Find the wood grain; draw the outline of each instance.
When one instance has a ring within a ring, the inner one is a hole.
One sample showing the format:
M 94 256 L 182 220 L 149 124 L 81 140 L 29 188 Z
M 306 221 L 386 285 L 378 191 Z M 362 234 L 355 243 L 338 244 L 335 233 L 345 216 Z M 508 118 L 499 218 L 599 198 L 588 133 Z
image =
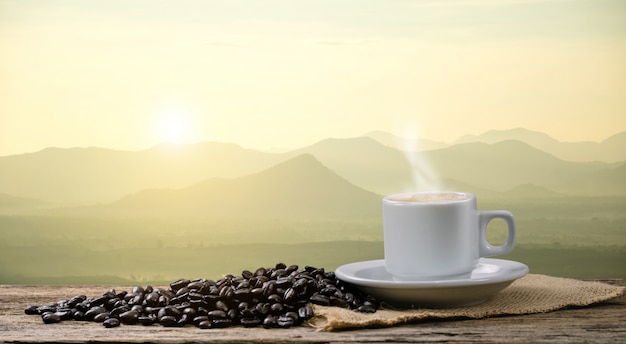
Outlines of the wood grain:
M 70 321 L 48 325 L 44 324 L 38 316 L 24 315 L 24 309 L 29 305 L 44 305 L 82 293 L 90 297 L 99 296 L 111 286 L 0 286 L 0 343 L 32 343 L 55 342 L 78 343 L 85 342 L 104 343 L 108 342 L 205 343 L 225 342 L 236 343 L 268 342 L 275 343 L 347 343 L 360 342 L 364 343 L 397 342 L 447 343 L 451 342 L 484 343 L 520 342 L 547 343 L 575 342 L 624 343 L 626 336 L 626 303 L 623 297 L 589 307 L 562 310 L 548 313 L 519 316 L 496 317 L 478 320 L 455 320 L 422 322 L 388 328 L 364 329 L 335 332 L 319 332 L 310 327 L 303 326 L 286 329 L 272 329 L 233 327 L 225 329 L 202 330 L 189 326 L 182 328 L 167 328 L 156 325 L 147 327 L 136 325 L 108 329 L 97 323 Z M 618 285 L 626 285 L 626 280 L 604 280 L 603 282 Z M 118 290 L 130 290 L 130 287 L 112 287 Z

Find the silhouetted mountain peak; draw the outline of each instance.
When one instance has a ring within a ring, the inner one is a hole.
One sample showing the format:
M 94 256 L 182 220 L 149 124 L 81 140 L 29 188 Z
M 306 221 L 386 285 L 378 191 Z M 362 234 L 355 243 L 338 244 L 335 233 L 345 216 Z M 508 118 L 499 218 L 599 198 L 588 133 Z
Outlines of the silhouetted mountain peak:
M 521 141 L 535 145 L 547 145 L 557 143 L 559 142 L 545 133 L 530 130 L 523 128 L 512 128 L 514 129 L 500 130 L 491 130 L 479 135 L 465 135 L 454 142 L 457 143 L 462 143 L 478 141 L 479 142 L 494 143 L 506 140 L 516 140 Z
M 625 148 L 626 148 L 626 130 L 625 132 L 621 132 L 611 136 L 600 143 L 605 144 L 609 144 L 613 145 L 614 144 L 618 144 Z
M 352 147 L 373 146 L 380 145 L 376 140 L 370 137 L 360 136 L 361 137 L 343 138 L 328 138 L 320 141 L 312 145 L 311 147 L 334 147 L 340 145 L 346 147 Z
M 183 215 L 225 217 L 272 218 L 298 218 L 303 219 L 337 217 L 360 217 L 377 215 L 380 204 L 380 196 L 355 186 L 326 167 L 310 154 L 302 154 L 258 173 L 236 178 L 212 178 L 183 189 L 175 190 L 147 190 L 128 196 L 113 204 L 108 208 L 120 213 L 144 214 L 147 212 L 160 215 Z
M 373 131 L 362 136 L 369 137 L 384 145 L 404 151 L 417 151 L 439 149 L 448 146 L 448 143 L 434 141 L 420 138 L 418 137 L 412 138 L 400 137 L 384 131 Z
M 261 173 L 267 174 L 276 173 L 280 173 L 284 171 L 288 171 L 289 173 L 298 172 L 310 172 L 313 170 L 327 170 L 327 168 L 323 166 L 323 164 L 311 154 L 304 153 L 295 157 L 280 163 L 266 170 Z

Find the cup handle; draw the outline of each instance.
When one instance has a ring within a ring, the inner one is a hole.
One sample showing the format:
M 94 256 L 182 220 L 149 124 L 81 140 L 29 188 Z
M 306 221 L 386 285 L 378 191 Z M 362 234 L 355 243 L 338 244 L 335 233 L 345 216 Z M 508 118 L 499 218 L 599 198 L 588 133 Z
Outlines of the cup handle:
M 516 230 L 513 214 L 508 211 L 502 210 L 490 210 L 488 211 L 479 211 L 478 216 L 480 244 L 479 247 L 479 256 L 482 257 L 493 256 L 505 254 L 511 251 L 514 247 Z M 498 246 L 494 246 L 489 243 L 486 238 L 486 231 L 488 223 L 495 218 L 503 219 L 508 224 L 508 236 L 506 242 L 502 245 Z

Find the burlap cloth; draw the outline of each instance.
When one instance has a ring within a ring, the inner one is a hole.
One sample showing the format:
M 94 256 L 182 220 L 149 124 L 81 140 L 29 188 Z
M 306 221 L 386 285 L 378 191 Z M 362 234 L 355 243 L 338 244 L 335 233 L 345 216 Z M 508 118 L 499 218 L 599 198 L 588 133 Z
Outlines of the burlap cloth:
M 310 325 L 322 331 L 329 331 L 352 328 L 391 326 L 397 324 L 431 319 L 458 318 L 476 319 L 502 315 L 517 315 L 548 312 L 572 306 L 586 306 L 615 298 L 623 295 L 626 287 L 614 286 L 599 282 L 582 281 L 573 279 L 554 277 L 537 274 L 529 274 L 524 277 L 515 281 L 488 301 L 478 305 L 460 308 L 395 310 L 381 309 L 374 313 L 361 313 L 337 307 L 314 306 L 314 317 L 309 321 Z

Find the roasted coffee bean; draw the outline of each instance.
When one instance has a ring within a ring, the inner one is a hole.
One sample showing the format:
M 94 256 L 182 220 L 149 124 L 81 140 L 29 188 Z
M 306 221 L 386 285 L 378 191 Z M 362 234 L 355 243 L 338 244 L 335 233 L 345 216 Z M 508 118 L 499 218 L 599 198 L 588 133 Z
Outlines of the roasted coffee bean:
M 287 288 L 283 296 L 283 302 L 288 303 L 290 303 L 296 301 L 297 297 L 297 292 L 292 288 Z
M 65 309 L 60 309 L 55 312 L 55 314 L 59 316 L 61 320 L 68 320 L 72 319 L 73 314 L 72 310 L 68 308 L 63 308 Z
M 230 309 L 227 313 L 227 317 L 233 321 L 233 323 L 237 323 L 238 322 L 240 318 L 240 314 L 237 310 L 237 309 L 232 308 L 234 309 Z
M 171 299 L 172 298 L 168 295 L 160 295 L 159 298 L 158 302 L 158 306 L 165 306 L 169 304 Z
M 191 322 L 191 318 L 190 320 L 187 315 L 183 314 L 177 321 L 176 325 L 180 327 L 186 326 L 185 325 L 189 322 Z
M 299 278 L 293 283 L 292 288 L 298 291 L 299 291 L 305 288 L 307 284 L 308 280 L 307 278 Z
M 119 299 L 115 299 L 117 300 L 113 303 L 113 309 L 123 307 L 127 306 L 126 305 L 125 301 Z
M 298 309 L 298 317 L 303 320 L 311 319 L 314 313 L 312 307 L 308 306 L 303 306 Z
M 233 298 L 237 300 L 243 301 L 247 301 L 251 300 L 253 296 L 251 293 L 251 289 L 249 288 L 243 288 L 239 289 L 235 289 L 233 292 Z
M 173 305 L 169 305 L 167 306 L 162 308 L 162 309 L 166 316 L 167 315 L 171 316 L 178 317 L 181 315 L 181 311 L 176 307 Z
M 265 282 L 264 283 L 262 287 L 263 292 L 263 296 L 264 295 L 268 296 L 275 293 L 276 289 L 276 281 L 272 280 L 270 280 Z
M 171 282 L 168 288 L 160 288 L 136 286 L 129 292 L 110 289 L 98 297 L 89 300 L 84 294 L 43 306 L 29 306 L 24 310 L 25 314 L 38 314 L 46 324 L 71 319 L 105 322 L 111 327 L 136 324 L 149 325 L 156 323 L 166 326 L 182 326 L 192 324 L 200 328 L 217 328 L 238 325 L 247 327 L 260 326 L 267 328 L 279 327 L 285 328 L 301 324 L 313 316 L 313 310 L 307 303 L 348 308 L 362 312 L 375 312 L 378 307 L 377 300 L 362 293 L 349 284 L 338 280 L 333 272 L 327 272 L 322 268 L 307 266 L 300 271 L 297 265 L 278 264 L 270 268 L 261 267 L 255 270 L 243 270 L 241 275 L 227 275 L 217 280 L 198 279 L 194 280 L 181 279 Z
M 364 313 L 372 313 L 376 312 L 376 308 L 370 305 L 363 305 L 359 307 L 358 306 L 357 311 Z
M 105 326 L 107 328 L 111 328 L 120 326 L 120 320 L 119 320 L 116 318 L 109 318 L 103 321 L 103 326 Z
M 28 315 L 38 315 L 40 314 L 37 306 L 30 306 L 26 308 L 24 312 Z
M 134 305 L 138 305 L 142 304 L 144 296 L 143 294 L 137 294 L 133 296 L 131 300 L 128 301 L 128 304 Z
M 197 314 L 198 313 L 196 309 L 191 307 L 185 307 L 183 311 L 183 314 L 188 316 L 194 318 Z
M 250 295 L 251 293 L 252 298 L 258 298 L 262 296 L 263 294 L 263 288 L 258 287 L 250 290 Z
M 263 315 L 266 315 L 271 312 L 271 306 L 274 306 L 267 303 L 258 303 L 255 308 L 257 312 Z
M 99 306 L 105 304 L 109 299 L 109 297 L 103 295 L 103 296 L 96 298 L 90 301 L 90 305 L 93 306 Z
M 170 288 L 174 291 L 176 291 L 182 288 L 187 286 L 190 282 L 190 280 L 182 278 L 171 283 L 170 284 Z
M 189 294 L 190 290 L 190 289 L 185 286 L 186 287 L 179 288 L 181 289 L 176 290 L 175 296 L 181 298 L 183 298 Z
M 196 300 L 203 300 L 204 296 L 205 295 L 203 295 L 197 291 L 192 290 L 188 293 L 187 297 L 189 301 Z
M 119 315 L 119 318 L 121 322 L 127 325 L 132 325 L 138 322 L 139 314 L 138 312 L 133 310 L 129 310 Z
M 89 310 L 91 306 L 90 304 L 86 299 L 85 301 L 78 303 L 75 308 L 78 310 L 83 312 L 83 313 Z
M 147 326 L 154 324 L 155 320 L 155 318 L 148 316 L 140 316 L 137 318 L 137 322 L 142 325 Z
M 93 321 L 96 322 L 104 322 L 105 320 L 110 318 L 110 313 L 106 312 L 102 312 L 94 316 Z
M 239 311 L 239 314 L 243 317 L 252 317 L 260 313 L 259 312 L 257 309 L 259 306 L 259 305 L 258 303 L 256 307 L 247 307 Z
M 93 320 L 95 316 L 96 316 L 107 311 L 106 308 L 99 306 L 95 306 L 97 307 L 90 308 L 84 315 L 85 319 L 89 320 Z
M 254 275 L 254 273 L 248 270 L 243 270 L 242 273 L 242 277 L 246 279 L 249 279 L 253 277 Z
M 108 291 L 103 294 L 103 296 L 105 296 L 109 298 L 109 299 L 118 297 L 117 296 L 117 293 L 115 289 L 109 289 Z
M 36 308 L 37 313 L 35 314 L 43 315 L 41 314 L 52 312 L 52 313 L 56 311 L 57 310 L 57 306 L 55 305 L 47 305 L 45 306 L 40 306 Z
M 257 269 L 254 274 L 256 276 L 265 276 L 267 273 L 267 269 L 263 267 L 261 267 Z
M 169 327 L 178 326 L 176 317 L 167 315 L 160 318 L 159 317 L 159 322 L 162 326 Z
M 196 280 L 191 282 L 185 287 L 190 291 L 192 291 L 199 292 L 203 286 L 203 281 L 201 280 Z
M 330 299 L 330 305 L 336 307 L 345 308 L 349 308 L 349 303 L 344 300 L 340 298 L 333 296 L 331 296 Z
M 76 295 L 69 300 L 68 305 L 68 306 L 72 308 L 76 307 L 76 305 L 86 300 L 88 298 L 84 295 Z
M 298 312 L 294 311 L 288 311 L 290 312 L 286 312 L 284 315 L 291 318 L 297 323 L 299 319 L 299 317 Z
M 157 292 L 153 291 L 145 296 L 144 299 L 147 305 L 150 306 L 158 306 L 159 304 L 159 298 L 161 297 Z
M 241 312 L 248 308 L 249 308 L 250 305 L 246 302 L 240 302 L 237 306 L 237 310 Z
M 245 327 L 254 327 L 258 326 L 262 324 L 262 320 L 258 318 L 242 318 L 241 320 L 240 318 L 240 323 Z
M 129 293 L 126 291 L 121 291 L 117 293 L 117 298 L 120 298 L 118 299 L 123 300 L 126 296 Z M 83 296 L 85 295 L 80 295 Z
M 292 285 L 292 280 L 294 280 L 290 277 L 281 277 L 276 280 L 276 287 L 279 288 L 285 288 L 291 285 Z
M 200 323 L 204 321 L 208 321 L 210 320 L 208 316 L 202 315 L 201 315 L 193 318 L 192 323 L 197 326 L 199 326 Z
M 208 317 L 212 319 L 220 319 L 227 318 L 227 312 L 224 312 L 226 311 L 220 309 L 216 309 L 208 312 Z
M 212 328 L 212 322 L 208 320 L 204 320 L 197 324 L 197 326 L 201 329 L 208 329 Z
M 269 295 L 267 299 L 269 303 L 281 303 L 283 302 L 283 298 L 280 295 L 276 294 L 271 294 L 273 295 Z
M 315 294 L 314 294 L 310 297 L 310 301 L 315 304 L 326 306 L 329 306 L 330 304 L 330 300 L 327 296 L 317 293 Z
M 84 318 L 84 314 L 83 312 L 78 310 L 74 310 L 72 316 L 73 319 L 78 321 L 87 320 Z
M 371 306 L 375 306 L 375 300 L 369 298 L 365 298 L 364 302 L 363 300 L 363 305 Z
M 269 315 L 265 317 L 262 324 L 264 328 L 271 328 L 279 326 L 277 325 L 278 317 L 273 315 Z
M 270 311 L 271 313 L 276 315 L 277 314 L 281 314 L 284 310 L 284 308 L 282 304 L 280 303 L 275 303 L 271 305 L 271 309 Z
M 212 320 L 211 321 L 211 327 L 214 328 L 223 328 L 228 327 L 232 325 L 232 321 L 229 319 L 214 319 Z
M 57 323 L 61 321 L 61 319 L 57 314 L 50 312 L 46 312 L 41 316 L 44 323 L 48 324 Z
M 145 306 L 140 312 L 144 314 L 152 314 L 156 315 L 162 308 L 158 307 L 155 307 Z
M 278 317 L 277 322 L 278 327 L 284 328 L 288 328 L 294 325 L 295 323 L 294 319 L 291 317 L 283 315 L 282 315 Z

